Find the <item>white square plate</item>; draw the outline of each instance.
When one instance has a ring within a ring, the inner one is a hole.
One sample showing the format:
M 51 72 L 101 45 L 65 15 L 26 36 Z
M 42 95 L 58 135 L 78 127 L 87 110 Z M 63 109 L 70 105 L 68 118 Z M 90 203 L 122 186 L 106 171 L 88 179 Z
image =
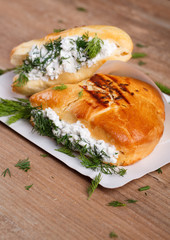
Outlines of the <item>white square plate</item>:
M 102 174 L 102 179 L 100 183 L 103 187 L 110 188 L 116 188 L 124 185 L 129 182 L 133 180 L 141 177 L 148 173 L 153 171 L 169 163 L 170 149 L 170 105 L 166 102 L 170 102 L 170 96 L 164 95 L 165 110 L 166 116 L 164 133 L 159 143 L 151 154 L 147 157 L 143 159 L 132 165 L 125 167 L 127 169 L 127 173 L 122 177 L 118 175 L 108 175 Z M 47 137 L 40 136 L 36 132 L 32 132 L 32 127 L 28 121 L 24 120 L 19 120 L 19 121 L 9 126 L 12 129 L 55 157 L 63 162 L 70 167 L 74 169 L 84 175 L 94 178 L 99 172 L 86 168 L 82 166 L 79 159 L 70 157 L 62 153 L 55 151 L 56 145 L 55 141 Z M 157 88 L 151 79 L 135 68 L 129 64 L 116 61 L 109 61 L 102 66 L 97 72 L 100 72 L 108 74 L 121 75 L 127 76 L 139 79 L 148 82 L 152 85 Z M 19 97 L 23 98 L 23 96 L 18 94 L 13 93 L 11 89 L 11 85 L 14 74 L 13 71 L 5 74 L 0 77 L 0 98 L 12 99 L 15 97 Z M 7 121 L 7 117 L 1 117 L 0 120 L 5 123 Z

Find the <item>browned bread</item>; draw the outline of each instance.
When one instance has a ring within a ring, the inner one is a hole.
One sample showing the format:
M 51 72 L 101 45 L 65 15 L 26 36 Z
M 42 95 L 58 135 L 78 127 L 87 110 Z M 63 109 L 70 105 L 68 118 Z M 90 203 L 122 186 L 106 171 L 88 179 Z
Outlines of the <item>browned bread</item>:
M 56 84 L 62 84 L 77 83 L 83 80 L 91 77 L 102 64 L 109 60 L 116 60 L 127 61 L 131 58 L 131 54 L 133 46 L 132 40 L 127 33 L 120 29 L 112 26 L 98 25 L 93 25 L 91 26 L 86 26 L 69 29 L 59 33 L 52 33 L 41 39 L 22 43 L 13 49 L 11 53 L 11 63 L 16 66 L 21 65 L 27 56 L 33 45 L 39 46 L 44 44 L 52 40 L 52 41 L 60 37 L 63 38 L 69 36 L 74 36 L 76 35 L 81 36 L 88 32 L 89 37 L 94 37 L 96 33 L 97 36 L 103 40 L 109 40 L 109 42 L 116 44 L 117 48 L 113 54 L 105 58 L 98 61 L 90 67 L 84 66 L 82 67 L 75 73 L 62 72 L 57 79 L 45 81 L 41 79 L 35 81 L 30 78 L 26 85 L 22 86 L 16 86 L 15 82 L 19 76 L 17 74 L 13 80 L 13 86 L 12 84 L 13 91 L 29 96 L 35 93 L 43 90 Z
M 117 164 L 120 165 L 129 165 L 145 157 L 151 153 L 159 141 L 162 135 L 164 127 L 164 120 L 165 116 L 164 109 L 164 105 L 161 97 L 158 91 L 150 85 L 141 81 L 127 77 L 122 77 L 109 75 L 97 74 L 87 80 L 86 80 L 78 84 L 68 84 L 66 89 L 61 91 L 57 91 L 50 88 L 33 95 L 30 99 L 31 104 L 34 106 L 39 106 L 42 104 L 43 109 L 50 107 L 60 116 L 60 118 L 70 123 L 80 120 L 89 130 L 95 139 L 101 139 L 108 143 L 116 146 L 116 149 L 120 151 Z M 79 92 L 83 90 L 83 95 L 79 98 Z

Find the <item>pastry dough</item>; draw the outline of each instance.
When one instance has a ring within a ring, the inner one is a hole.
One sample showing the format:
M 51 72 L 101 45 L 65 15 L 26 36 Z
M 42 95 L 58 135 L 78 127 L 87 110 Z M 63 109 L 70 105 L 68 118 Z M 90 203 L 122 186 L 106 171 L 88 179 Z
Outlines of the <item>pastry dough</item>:
M 131 54 L 133 46 L 132 40 L 127 33 L 120 29 L 112 26 L 98 25 L 88 26 L 80 27 L 69 29 L 59 33 L 54 33 L 50 34 L 43 38 L 39 40 L 34 40 L 27 42 L 21 44 L 13 49 L 11 53 L 11 63 L 16 66 L 22 65 L 23 61 L 27 56 L 33 45 L 40 46 L 52 40 L 52 41 L 60 37 L 63 38 L 69 36 L 76 36 L 74 35 L 82 36 L 83 34 L 88 32 L 89 36 L 94 37 L 96 33 L 98 37 L 103 40 L 107 40 L 116 44 L 117 48 L 112 55 L 103 59 L 98 61 L 90 67 L 84 66 L 82 67 L 75 73 L 62 72 L 57 79 L 45 81 L 41 79 L 35 81 L 30 79 L 25 86 L 20 87 L 16 86 L 15 82 L 19 76 L 17 74 L 13 80 L 13 86 L 12 84 L 13 91 L 29 96 L 35 93 L 45 89 L 53 85 L 62 83 L 65 84 L 76 83 L 88 78 L 92 76 L 100 66 L 109 60 L 116 60 L 127 61 L 131 58 Z
M 158 91 L 153 87 L 145 82 L 127 77 L 123 77 L 99 74 L 95 74 L 91 79 L 75 84 L 67 84 L 67 88 L 61 91 L 57 91 L 51 88 L 45 90 L 39 93 L 33 95 L 30 99 L 32 106 L 40 106 L 44 109 L 48 107 L 52 108 L 59 116 L 63 120 L 69 123 L 73 123 L 78 120 L 88 128 L 93 138 L 97 139 L 101 139 L 110 144 L 115 146 L 119 153 L 120 151 L 117 163 L 119 165 L 129 165 L 145 157 L 151 153 L 159 141 L 162 135 L 164 127 L 164 121 L 165 117 L 164 106 L 162 99 Z M 83 94 L 81 98 L 79 96 L 79 92 L 83 90 Z

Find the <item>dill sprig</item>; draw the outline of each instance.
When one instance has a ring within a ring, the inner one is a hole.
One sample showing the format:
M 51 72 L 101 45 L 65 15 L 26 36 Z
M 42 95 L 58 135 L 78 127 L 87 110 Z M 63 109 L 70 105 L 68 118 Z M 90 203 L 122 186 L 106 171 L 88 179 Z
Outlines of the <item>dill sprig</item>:
M 165 86 L 162 84 L 158 82 L 155 82 L 155 83 L 163 93 L 170 95 L 170 88 L 169 88 L 166 86 Z
M 17 167 L 22 170 L 26 172 L 30 169 L 30 163 L 29 158 L 27 158 L 23 160 L 19 160 L 18 163 L 14 166 Z
M 102 46 L 103 42 L 100 38 L 97 37 L 97 33 L 94 38 L 91 40 L 87 42 L 87 46 L 85 50 L 86 51 L 89 58 L 90 59 L 94 58 L 99 53 L 101 49 L 101 44 Z
M 16 68 L 8 68 L 6 69 L 0 69 L 0 75 L 1 75 L 7 72 L 14 70 Z
M 136 203 L 137 201 L 138 200 L 130 199 L 128 199 L 124 201 L 127 201 L 129 203 Z
M 8 174 L 11 178 L 11 173 L 8 167 L 7 169 L 6 169 L 2 172 L 1 176 L 5 177 L 7 173 L 8 173 Z
M 115 232 L 111 231 L 113 232 L 110 232 L 109 237 L 112 238 L 117 238 L 118 236 Z
M 32 183 L 31 185 L 25 186 L 25 189 L 28 190 L 34 185 Z
M 149 187 L 151 186 L 145 186 L 140 188 L 139 187 L 138 191 L 145 191 L 151 188 Z
M 52 89 L 55 90 L 63 90 L 67 89 L 67 85 L 61 84 L 61 85 L 53 87 Z
M 56 151 L 61 152 L 69 156 L 74 157 L 76 156 L 72 153 L 72 150 L 66 147 L 60 147 L 62 148 L 55 149 Z
M 163 169 L 159 168 L 156 170 L 158 173 L 159 175 L 161 173 L 162 175 L 162 170 Z
M 25 99 L 17 98 L 17 100 L 12 100 L 4 99 L 0 98 L 0 117 L 4 116 L 8 116 L 13 115 L 8 119 L 7 124 L 11 124 L 14 123 L 20 119 L 29 119 L 31 116 L 31 112 L 34 108 L 30 104 L 29 100 Z
M 83 7 L 76 7 L 77 10 L 81 12 L 88 12 L 86 11 L 88 10 Z
M 54 136 L 52 130 L 56 128 L 55 124 L 48 118 L 44 116 L 43 115 L 42 111 L 40 110 L 35 110 L 31 112 L 32 118 L 33 116 L 34 126 L 34 131 L 37 131 L 40 135 L 44 136 L 48 136 L 49 137 L 54 138 Z
M 95 38 L 93 38 L 89 41 L 88 42 L 89 38 L 88 32 L 86 32 L 86 33 L 81 36 L 83 37 L 78 37 L 76 41 L 77 49 L 79 51 L 84 52 L 85 55 L 87 59 L 91 59 L 95 57 L 96 57 L 96 55 L 100 52 L 101 48 L 101 47 L 103 43 L 102 39 L 98 38 L 96 33 Z
M 109 202 L 108 205 L 109 206 L 118 207 L 125 206 L 127 205 L 118 201 L 111 201 L 113 202 Z
M 45 157 L 43 158 L 50 156 L 47 154 L 40 154 L 41 157 Z
M 58 33 L 63 31 L 67 29 L 53 29 L 54 34 L 55 33 Z
M 146 64 L 147 63 L 143 61 L 139 61 L 138 64 L 139 65 L 141 66 Z
M 88 194 L 88 200 L 89 200 L 91 196 L 97 187 L 100 182 L 102 178 L 101 177 L 101 173 L 100 173 L 96 176 L 95 177 L 92 181 L 90 186 L 89 186 L 87 190 Z
M 147 47 L 147 46 L 140 43 L 136 43 L 136 47 L 142 48 Z
M 78 93 L 78 97 L 81 98 L 83 95 L 83 90 L 82 90 Z
M 103 173 L 109 175 L 114 174 L 112 173 L 117 174 L 121 176 L 125 175 L 126 171 L 126 169 L 122 168 L 118 168 L 117 166 L 107 163 L 103 163 L 102 161 L 102 157 L 99 155 L 91 154 L 91 157 L 87 156 L 80 151 L 80 155 L 81 163 L 84 167 L 94 169 L 92 170 L 96 170 L 98 169 Z
M 14 83 L 17 87 L 21 87 L 25 85 L 26 85 L 26 84 L 29 80 L 25 73 L 26 72 L 21 72 L 23 71 L 21 66 L 19 70 L 19 68 L 14 72 L 18 73 L 19 73 L 19 74 L 18 78 L 14 81 Z
M 132 54 L 132 58 L 142 58 L 148 55 L 146 53 L 142 53 L 136 52 Z

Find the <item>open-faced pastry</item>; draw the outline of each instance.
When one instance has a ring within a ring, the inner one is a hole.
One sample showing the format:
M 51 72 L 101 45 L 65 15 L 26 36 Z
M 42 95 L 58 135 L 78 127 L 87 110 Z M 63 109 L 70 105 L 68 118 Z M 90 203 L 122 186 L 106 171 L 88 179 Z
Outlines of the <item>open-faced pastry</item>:
M 25 42 L 14 48 L 11 53 L 11 63 L 17 67 L 17 74 L 14 78 L 12 87 L 14 91 L 29 96 L 56 84 L 64 84 L 77 83 L 92 76 L 97 69 L 108 60 L 116 60 L 127 61 L 130 59 L 133 46 L 131 39 L 127 33 L 120 29 L 112 26 L 96 25 L 87 26 L 70 29 L 57 33 L 52 33 L 41 39 Z

